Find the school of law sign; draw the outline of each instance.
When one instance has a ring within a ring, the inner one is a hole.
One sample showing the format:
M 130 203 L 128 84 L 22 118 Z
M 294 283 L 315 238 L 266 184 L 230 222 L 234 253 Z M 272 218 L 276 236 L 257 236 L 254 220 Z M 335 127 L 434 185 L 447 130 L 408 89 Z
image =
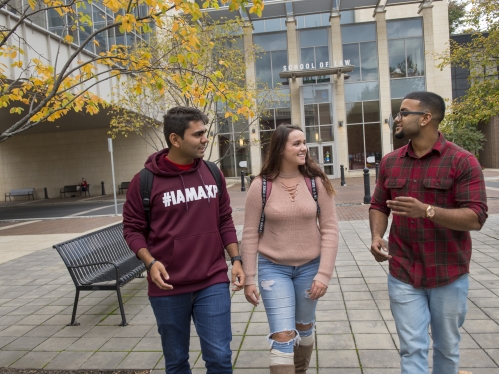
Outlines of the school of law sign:
M 342 73 L 347 73 L 353 71 L 354 66 L 350 64 L 350 60 L 347 60 L 338 62 L 334 61 L 333 66 L 328 62 L 323 62 L 306 64 L 288 65 L 283 66 L 283 71 L 279 73 L 279 78 L 292 78 L 294 82 L 296 78 L 317 76 L 332 75 L 337 74 L 338 78 Z

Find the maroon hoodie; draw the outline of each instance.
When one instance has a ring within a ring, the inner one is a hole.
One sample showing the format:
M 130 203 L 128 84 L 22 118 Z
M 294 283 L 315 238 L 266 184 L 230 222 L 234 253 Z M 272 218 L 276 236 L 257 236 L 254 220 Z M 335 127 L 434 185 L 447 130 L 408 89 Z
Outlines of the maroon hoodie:
M 149 235 L 147 237 L 147 223 L 140 193 L 139 173 L 135 175 L 129 186 L 123 210 L 124 236 L 131 250 L 136 253 L 143 247 L 147 248 L 153 257 L 164 265 L 169 275 L 167 283 L 173 286 L 173 290 L 167 291 L 159 289 L 148 276 L 148 296 L 167 296 L 197 291 L 214 284 L 229 282 L 224 251 L 224 247 L 231 243 L 238 242 L 231 214 L 230 199 L 225 186 L 225 180 L 222 175 L 222 195 L 219 196 L 215 179 L 206 165 L 201 159 L 197 159 L 189 170 L 183 171 L 164 159 L 169 150 L 165 149 L 150 156 L 144 166 L 155 174 L 151 194 L 151 222 Z

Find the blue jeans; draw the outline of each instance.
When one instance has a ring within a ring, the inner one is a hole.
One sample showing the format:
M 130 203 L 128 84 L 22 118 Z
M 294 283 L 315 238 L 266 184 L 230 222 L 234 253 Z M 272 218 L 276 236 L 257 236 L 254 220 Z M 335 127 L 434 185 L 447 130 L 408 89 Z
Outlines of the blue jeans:
M 190 374 L 189 355 L 190 330 L 191 316 L 200 340 L 202 355 L 208 374 L 221 374 L 232 373 L 231 352 L 230 344 L 232 337 L 231 329 L 230 296 L 229 285 L 225 283 L 219 283 L 195 292 L 171 296 L 149 298 L 153 310 L 156 318 L 164 355 L 166 372 L 170 374 Z
M 317 258 L 301 266 L 292 266 L 280 265 L 272 262 L 259 254 L 258 265 L 258 280 L 260 293 L 266 312 L 271 332 L 268 337 L 271 348 L 287 353 L 293 352 L 293 347 L 299 338 L 298 331 L 295 339 L 290 339 L 290 341 L 285 343 L 279 343 L 270 338 L 275 333 L 287 331 L 296 331 L 296 323 L 301 324 L 315 323 L 315 313 L 317 300 L 312 300 L 308 297 L 307 292 L 311 287 L 319 268 L 320 258 Z
M 459 365 L 459 343 L 461 338 L 459 328 L 463 325 L 467 311 L 467 299 L 469 284 L 469 278 L 466 273 L 450 284 L 436 288 L 426 289 L 418 289 L 409 284 L 400 281 L 389 274 L 388 279 L 388 287 L 391 310 L 394 317 L 400 342 L 401 374 L 419 374 L 428 373 L 428 353 L 430 342 L 428 328 L 430 324 L 433 343 L 433 374 L 457 374 Z

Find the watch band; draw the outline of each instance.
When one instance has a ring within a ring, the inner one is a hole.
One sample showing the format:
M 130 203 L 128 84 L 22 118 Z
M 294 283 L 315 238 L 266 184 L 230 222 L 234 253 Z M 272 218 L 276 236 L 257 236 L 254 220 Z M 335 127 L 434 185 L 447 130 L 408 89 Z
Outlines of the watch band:
M 235 261 L 240 261 L 242 266 L 243 260 L 242 262 L 242 257 L 240 256 L 233 256 L 235 257 L 231 257 L 231 264 L 233 265 Z
M 156 261 L 156 259 L 154 259 L 149 263 L 150 264 L 146 266 L 146 270 L 149 272 L 151 270 L 152 266 Z

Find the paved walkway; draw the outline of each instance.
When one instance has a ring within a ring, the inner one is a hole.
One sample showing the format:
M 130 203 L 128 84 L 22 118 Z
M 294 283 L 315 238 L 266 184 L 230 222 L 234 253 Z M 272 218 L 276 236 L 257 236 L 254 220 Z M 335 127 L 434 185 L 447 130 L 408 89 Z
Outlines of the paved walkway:
M 120 217 L 101 217 L 25 223 L 0 223 L 0 304 L 0 367 L 60 369 L 153 369 L 155 373 L 164 373 L 161 346 L 152 311 L 147 300 L 145 279 L 136 279 L 122 288 L 129 327 L 119 327 L 120 317 L 116 296 L 112 291 L 82 292 L 78 310 L 79 327 L 66 327 L 70 320 L 74 298 L 74 286 L 62 261 L 50 245 L 118 221 Z M 386 283 L 387 264 L 376 264 L 368 250 L 370 239 L 367 219 L 367 206 L 359 205 L 363 197 L 362 180 L 347 180 L 348 188 L 337 186 L 338 213 L 340 217 L 340 245 L 334 277 L 326 294 L 318 303 L 316 341 L 310 373 L 381 374 L 399 373 L 398 340 L 389 307 Z M 499 210 L 496 205 L 499 190 L 488 189 L 490 216 L 482 231 L 473 233 L 473 250 L 468 315 L 463 330 L 461 368 L 477 374 L 499 374 Z M 263 306 L 252 308 L 241 292 L 232 295 L 233 360 L 236 374 L 268 373 L 268 346 L 264 335 L 269 333 Z M 240 234 L 244 220 L 244 194 L 236 184 L 230 189 L 235 221 Z M 204 373 L 199 343 L 193 327 L 190 359 L 194 373 Z M 19 254 L 18 258 L 2 260 L 2 256 L 9 253 Z

